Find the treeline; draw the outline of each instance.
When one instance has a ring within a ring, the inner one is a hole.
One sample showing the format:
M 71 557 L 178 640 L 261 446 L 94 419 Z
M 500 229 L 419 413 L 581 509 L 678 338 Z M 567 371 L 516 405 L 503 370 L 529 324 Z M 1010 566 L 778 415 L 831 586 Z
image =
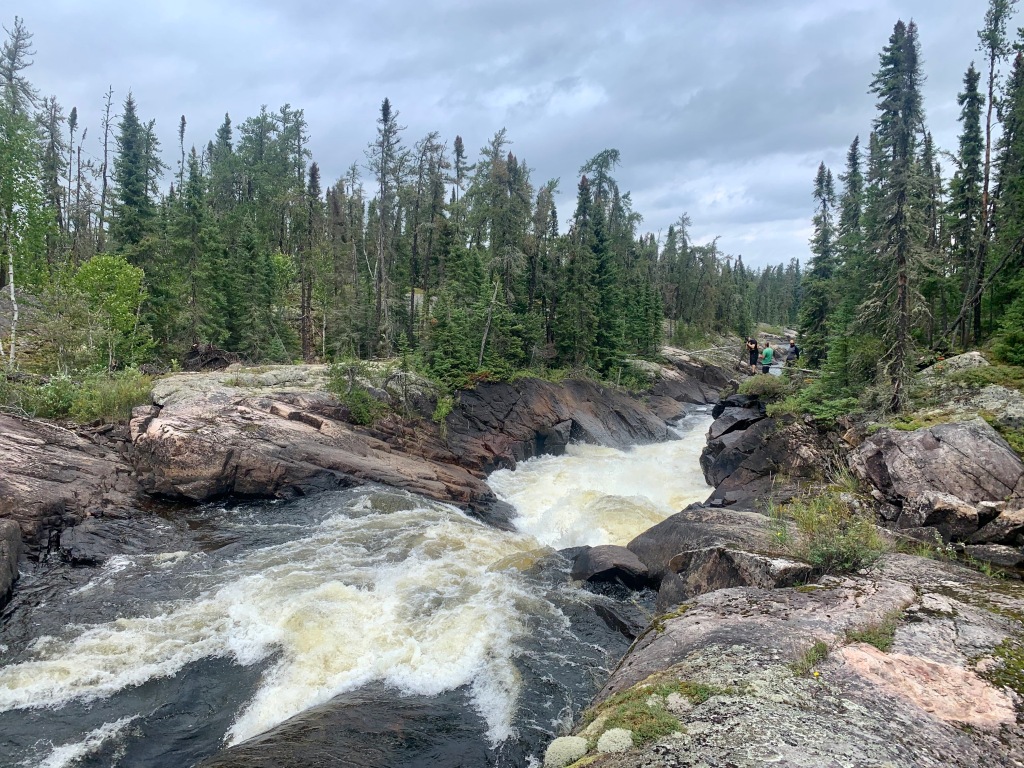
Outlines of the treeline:
M 131 92 L 116 113 L 112 90 L 105 95 L 97 139 L 52 97 L 41 99 L 24 75 L 33 55 L 30 32 L 15 18 L 0 62 L 0 259 L 7 306 L 0 319 L 6 363 L 50 371 L 124 367 L 156 359 L 168 365 L 195 344 L 214 344 L 260 363 L 413 355 L 430 374 L 450 383 L 530 368 L 569 368 L 617 379 L 628 357 L 654 355 L 667 338 L 684 343 L 716 330 L 747 334 L 756 320 L 792 325 L 796 320 L 801 278 L 798 262 L 754 271 L 712 244 L 693 244 L 685 214 L 661 239 L 640 230 L 642 218 L 615 179 L 620 152 L 607 148 L 583 164 L 567 229 L 562 233 L 556 203 L 557 180 L 534 187 L 529 166 L 512 152 L 505 130 L 497 131 L 472 163 L 460 136 L 449 147 L 435 132 L 409 144 L 392 103 L 382 102 L 372 143 L 342 178 L 327 186 L 311 156 L 304 112 L 286 105 L 234 124 L 227 114 L 211 142 L 191 147 L 184 115 L 169 159 Z M 91 160 L 86 142 L 99 148 Z
M 1011 44 L 1006 28 L 1017 0 L 991 0 L 978 37 L 979 66 L 968 66 L 959 95 L 961 132 L 956 153 L 941 153 L 927 127 L 921 92 L 923 78 L 917 25 L 896 23 L 869 89 L 877 98 L 877 112 L 866 145 L 854 138 L 838 181 L 822 163 L 812 188 L 816 204 L 811 260 L 804 276 L 800 327 L 807 364 L 823 367 L 822 394 L 835 398 L 874 395 L 878 404 L 898 412 L 908 403 L 907 381 L 914 367 L 951 352 L 987 344 L 1007 362 L 1024 365 L 1024 30 L 1018 31 L 1018 43 Z M 942 158 L 953 168 L 949 178 L 942 178 Z M 1012 66 L 1006 78 L 999 74 L 1007 62 Z

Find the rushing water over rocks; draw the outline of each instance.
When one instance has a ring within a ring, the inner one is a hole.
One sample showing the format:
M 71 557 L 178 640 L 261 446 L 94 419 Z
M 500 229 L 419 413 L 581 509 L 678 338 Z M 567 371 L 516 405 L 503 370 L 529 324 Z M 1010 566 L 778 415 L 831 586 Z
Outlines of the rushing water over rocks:
M 683 440 L 625 451 L 578 445 L 565 457 L 538 458 L 491 477 L 494 490 L 517 507 L 519 532 L 496 531 L 446 505 L 380 487 L 340 491 L 288 502 L 203 507 L 168 523 L 168 551 L 113 558 L 97 570 L 56 566 L 25 575 L 14 603 L 5 611 L 0 654 L 0 765 L 185 767 L 261 733 L 260 758 L 229 750 L 211 765 L 289 765 L 280 755 L 268 762 L 275 746 L 301 759 L 303 725 L 325 717 L 354 765 L 526 765 L 561 723 L 588 700 L 630 641 L 600 616 L 639 609 L 569 585 L 568 560 L 551 549 L 586 544 L 621 543 L 707 492 L 696 461 L 708 419 L 694 415 L 685 425 Z M 371 732 L 390 718 L 397 722 L 387 739 Z M 450 744 L 439 733 L 438 720 L 451 723 Z

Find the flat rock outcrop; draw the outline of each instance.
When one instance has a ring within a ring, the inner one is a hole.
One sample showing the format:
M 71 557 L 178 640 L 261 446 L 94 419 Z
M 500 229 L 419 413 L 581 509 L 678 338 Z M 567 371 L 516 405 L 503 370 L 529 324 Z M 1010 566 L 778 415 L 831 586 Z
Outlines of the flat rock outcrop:
M 588 381 L 568 381 L 558 385 L 530 378 L 513 383 L 482 383 L 473 390 L 461 392 L 442 429 L 428 417 L 436 401 L 421 394 L 409 414 L 388 416 L 369 428 L 350 424 L 346 408 L 326 390 L 326 366 L 288 366 L 263 370 L 174 375 L 155 382 L 152 407 L 138 408 L 131 423 L 134 465 L 142 488 L 152 494 L 198 501 L 227 495 L 288 497 L 365 482 L 377 482 L 459 504 L 476 511 L 496 512 L 501 507 L 484 481 L 486 472 L 541 453 L 561 453 L 570 440 L 584 440 L 614 447 L 668 438 L 667 425 L 632 397 Z M 502 512 L 491 520 L 503 524 Z
M 588 765 L 609 768 L 684 766 L 708 768 L 753 768 L 765 765 L 926 768 L 1020 765 L 1024 760 L 1024 731 L 1017 720 L 1015 693 L 1000 687 L 1001 670 L 1017 669 L 1018 659 L 1008 655 L 1024 604 L 1024 593 L 958 566 L 904 555 L 888 555 L 861 576 L 826 578 L 813 587 L 767 590 L 748 588 L 723 589 L 696 598 L 661 617 L 637 640 L 595 701 L 595 723 L 600 723 L 613 695 L 633 691 L 637 699 L 678 719 L 678 731 L 621 754 L 595 755 Z M 886 622 L 892 623 L 891 646 L 886 652 L 860 641 Z M 662 692 L 673 689 L 706 692 L 695 700 Z M 600 729 L 586 728 L 587 738 L 596 739 Z
M 49 423 L 0 414 L 0 518 L 16 521 L 30 553 L 44 552 L 63 529 L 79 522 L 88 516 L 109 509 L 128 509 L 140 503 L 140 488 L 133 476 L 133 469 L 121 453 L 108 445 L 88 439 L 82 435 Z
M 402 424 L 387 436 L 345 422 L 346 411 L 334 397 L 324 391 L 325 366 L 293 366 L 250 375 L 253 381 L 235 373 L 177 375 L 156 381 L 153 391 L 154 406 L 136 409 L 131 425 L 133 462 L 140 484 L 148 493 L 197 501 L 230 495 L 285 498 L 372 481 L 479 508 L 495 499 L 481 478 L 462 468 L 429 427 L 423 425 L 422 453 L 407 450 L 416 443 L 416 431 Z M 405 442 L 397 449 L 384 438 Z

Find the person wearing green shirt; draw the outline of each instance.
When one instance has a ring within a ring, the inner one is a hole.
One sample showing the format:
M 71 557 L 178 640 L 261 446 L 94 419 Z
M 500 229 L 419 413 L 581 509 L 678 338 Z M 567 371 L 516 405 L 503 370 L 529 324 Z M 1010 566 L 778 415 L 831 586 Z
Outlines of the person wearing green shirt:
M 761 357 L 762 373 L 767 375 L 770 371 L 770 368 L 773 362 L 774 354 L 774 350 L 770 344 L 766 343 L 763 349 Z

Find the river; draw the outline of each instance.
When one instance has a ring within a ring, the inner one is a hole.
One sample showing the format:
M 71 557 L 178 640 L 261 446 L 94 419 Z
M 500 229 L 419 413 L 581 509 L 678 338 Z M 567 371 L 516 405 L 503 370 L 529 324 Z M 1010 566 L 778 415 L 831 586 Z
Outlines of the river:
M 679 440 L 622 450 L 574 444 L 563 457 L 540 457 L 491 475 L 490 485 L 518 514 L 514 533 L 495 530 L 447 505 L 381 487 L 363 487 L 291 501 L 202 506 L 153 525 L 161 526 L 167 546 L 148 554 L 115 557 L 97 569 L 47 565 L 25 574 L 0 626 L 0 766 L 183 768 L 196 765 L 534 766 L 546 743 L 584 707 L 629 643 L 620 626 L 646 620 L 652 596 L 582 589 L 567 580 L 571 559 L 555 550 L 606 543 L 622 544 L 673 512 L 709 493 L 697 463 L 710 416 L 695 412 L 681 423 Z M 338 762 L 309 762 L 315 754 L 345 754 Z

